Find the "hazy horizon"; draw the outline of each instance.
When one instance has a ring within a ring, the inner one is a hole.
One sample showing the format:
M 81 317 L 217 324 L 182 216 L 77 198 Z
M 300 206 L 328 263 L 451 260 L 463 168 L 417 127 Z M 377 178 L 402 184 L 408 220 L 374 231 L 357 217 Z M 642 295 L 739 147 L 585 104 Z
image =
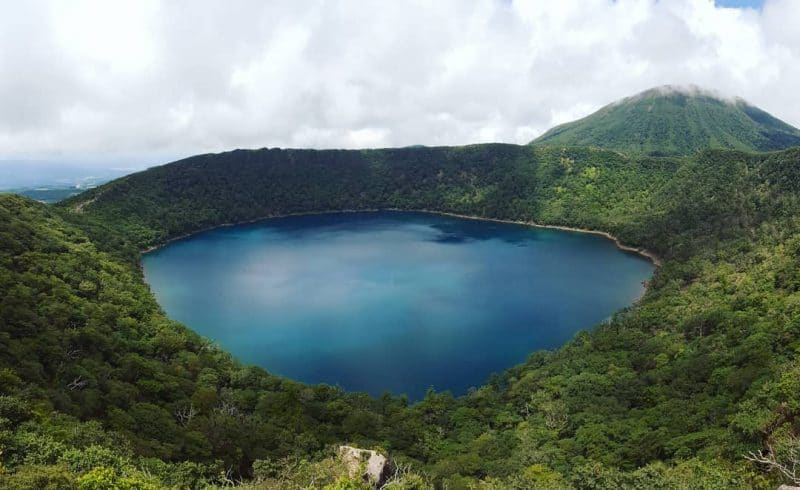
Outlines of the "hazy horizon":
M 295 3 L 291 2 L 162 2 L 157 0 L 114 3 L 90 0 L 66 3 L 45 1 L 8 4 L 0 23 L 0 95 L 4 108 L 0 116 L 0 168 L 30 160 L 108 170 L 115 168 L 140 169 L 200 153 L 260 147 L 349 148 L 456 145 L 489 142 L 526 143 L 554 125 L 584 116 L 610 102 L 662 84 L 694 85 L 743 98 L 791 124 L 800 126 L 800 94 L 794 88 L 800 80 L 800 35 L 792 26 L 800 24 L 800 12 L 790 0 L 673 0 L 600 0 L 548 3 L 501 0 L 376 3 L 365 1 Z

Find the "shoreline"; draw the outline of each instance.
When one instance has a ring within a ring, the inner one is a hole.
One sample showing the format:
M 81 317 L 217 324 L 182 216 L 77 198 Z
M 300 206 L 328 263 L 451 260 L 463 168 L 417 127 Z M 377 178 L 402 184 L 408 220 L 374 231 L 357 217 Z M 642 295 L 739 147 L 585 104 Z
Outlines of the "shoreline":
M 485 221 L 509 224 L 514 224 L 543 229 L 548 229 L 587 234 L 598 235 L 611 241 L 619 250 L 637 254 L 646 258 L 656 267 L 660 267 L 662 263 L 661 259 L 654 253 L 646 249 L 627 245 L 623 243 L 615 236 L 608 232 L 597 230 L 560 225 L 547 225 L 530 221 L 509 220 L 496 218 L 487 218 L 476 216 L 465 215 L 448 212 L 443 212 L 423 209 L 411 211 L 431 214 L 435 214 L 479 221 Z M 386 209 L 390 211 L 403 211 L 398 209 Z
M 375 212 L 386 211 L 401 211 L 393 209 L 344 209 L 346 210 L 303 212 L 274 215 L 234 222 L 224 223 L 217 225 L 207 227 L 171 238 L 140 251 L 140 256 L 149 253 L 164 247 L 174 242 L 179 241 L 197 234 L 220 228 L 251 224 L 272 219 L 317 215 L 344 213 Z
M 528 221 L 511 220 L 467 215 L 444 211 L 438 211 L 426 209 L 373 208 L 372 208 L 367 209 L 350 209 L 291 213 L 261 217 L 249 220 L 221 224 L 208 227 L 174 237 L 140 251 L 140 256 L 149 253 L 164 247 L 172 243 L 206 231 L 210 231 L 214 229 L 255 223 L 266 220 L 292 217 L 331 214 L 342 213 L 371 213 L 384 211 L 399 212 L 414 212 L 459 218 L 464 219 L 519 225 L 542 229 L 550 229 L 578 233 L 597 235 L 610 240 L 620 251 L 637 254 L 647 259 L 657 268 L 661 267 L 662 261 L 657 255 L 646 249 L 627 245 L 623 243 L 615 236 L 608 232 L 562 225 L 549 225 Z

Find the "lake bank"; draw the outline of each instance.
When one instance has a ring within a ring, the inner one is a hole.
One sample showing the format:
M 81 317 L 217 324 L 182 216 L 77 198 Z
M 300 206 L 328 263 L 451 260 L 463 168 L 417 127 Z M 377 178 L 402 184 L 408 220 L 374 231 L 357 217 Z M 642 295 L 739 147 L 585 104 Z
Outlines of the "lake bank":
M 321 215 L 343 213 L 366 213 L 387 211 L 394 212 L 415 212 L 453 217 L 472 220 L 511 224 L 521 225 L 530 227 L 596 235 L 601 236 L 613 242 L 618 249 L 645 257 L 656 267 L 660 267 L 662 263 L 661 259 L 654 253 L 644 248 L 630 246 L 625 244 L 615 236 L 608 232 L 597 230 L 561 225 L 550 225 L 529 221 L 511 220 L 461 214 L 452 212 L 423 209 L 376 208 L 367 209 L 351 209 L 314 211 L 273 215 L 235 222 L 225 223 L 204 228 L 171 238 L 140 251 L 141 254 L 146 254 L 170 244 L 190 237 L 194 235 L 219 228 L 258 223 L 265 220 L 304 216 Z

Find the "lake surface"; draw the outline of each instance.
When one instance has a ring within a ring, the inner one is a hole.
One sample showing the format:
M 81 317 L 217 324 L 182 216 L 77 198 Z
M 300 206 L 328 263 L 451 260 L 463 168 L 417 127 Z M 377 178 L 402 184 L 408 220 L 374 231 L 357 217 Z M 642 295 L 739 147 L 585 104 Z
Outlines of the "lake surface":
M 428 387 L 460 394 L 485 382 L 490 375 L 523 361 L 533 351 L 558 347 L 573 337 L 577 331 L 593 327 L 638 298 L 654 267 L 645 258 L 621 251 L 601 236 L 418 213 L 381 212 L 324 214 L 274 219 L 253 224 L 219 228 L 178 241 L 143 257 L 145 276 L 161 305 L 170 316 L 216 342 L 243 362 L 259 365 L 271 372 L 304 382 L 336 384 L 353 391 L 405 393 L 413 400 L 421 399 Z

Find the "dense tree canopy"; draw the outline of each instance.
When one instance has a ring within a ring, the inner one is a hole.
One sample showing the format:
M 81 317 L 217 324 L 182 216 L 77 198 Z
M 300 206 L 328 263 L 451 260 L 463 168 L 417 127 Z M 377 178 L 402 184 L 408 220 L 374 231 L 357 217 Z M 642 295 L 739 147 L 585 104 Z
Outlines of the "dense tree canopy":
M 774 151 L 800 145 L 800 130 L 739 99 L 731 99 L 697 89 L 687 89 L 667 86 L 652 89 L 610 104 L 582 119 L 553 127 L 532 143 L 567 146 L 591 146 L 613 149 L 631 154 L 668 155 L 690 155 L 705 149 L 732 149 L 748 151 Z
M 476 145 L 467 147 L 350 151 L 258 150 L 199 156 L 127 176 L 50 207 L 13 195 L 0 195 L 0 451 L 0 486 L 37 487 L 46 482 L 65 487 L 102 488 L 103 480 L 136 488 L 223 484 L 229 479 L 250 479 L 257 486 L 349 484 L 330 456 L 330 446 L 344 442 L 381 449 L 412 469 L 403 485 L 447 484 L 449 488 L 537 488 L 770 487 L 783 477 L 743 458 L 749 452 L 773 446 L 778 464 L 800 433 L 800 366 L 800 149 L 762 155 L 712 149 L 688 158 L 627 157 L 610 150 L 503 145 Z M 331 387 L 302 385 L 241 364 L 206 340 L 163 315 L 144 281 L 138 264 L 139 251 L 187 233 L 222 224 L 300 212 L 388 208 L 421 209 L 605 230 L 664 259 L 642 301 L 554 351 L 533 353 L 525 363 L 491 377 L 484 386 L 460 398 L 432 391 L 416 405 L 388 395 L 377 399 Z

